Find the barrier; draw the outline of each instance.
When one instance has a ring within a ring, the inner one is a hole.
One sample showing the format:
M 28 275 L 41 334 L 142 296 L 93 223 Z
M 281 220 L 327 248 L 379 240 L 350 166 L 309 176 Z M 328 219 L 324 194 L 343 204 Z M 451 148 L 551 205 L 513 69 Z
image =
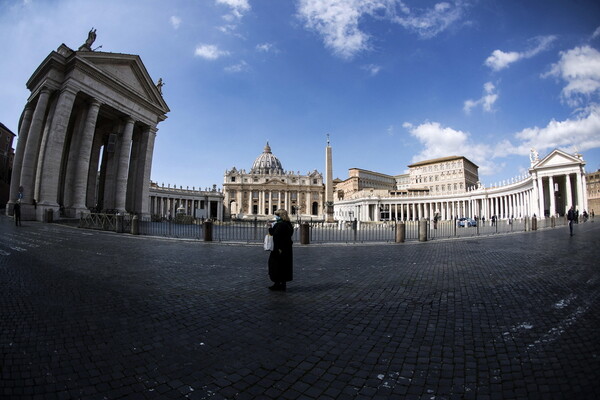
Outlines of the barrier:
M 292 239 L 295 243 L 306 244 L 335 243 L 403 243 L 407 241 L 424 241 L 460 237 L 469 237 L 531 231 L 565 225 L 562 218 L 548 218 L 540 220 L 534 217 L 526 218 L 498 219 L 495 223 L 479 221 L 476 226 L 458 227 L 456 220 L 440 220 L 436 222 L 425 219 L 419 221 L 375 222 L 339 221 L 335 223 L 315 222 L 293 222 L 294 228 Z M 86 215 L 82 213 L 79 228 L 106 230 L 143 235 L 191 239 L 198 240 L 241 243 L 262 243 L 271 222 L 254 220 L 225 222 L 196 220 L 192 218 L 177 220 L 158 220 L 140 216 L 91 213 Z

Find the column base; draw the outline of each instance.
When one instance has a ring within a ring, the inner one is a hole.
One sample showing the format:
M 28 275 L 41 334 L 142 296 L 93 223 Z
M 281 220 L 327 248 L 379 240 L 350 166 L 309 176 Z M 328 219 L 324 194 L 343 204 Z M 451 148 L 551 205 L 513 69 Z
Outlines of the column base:
M 5 215 L 8 216 L 13 216 L 14 208 L 14 204 L 16 204 L 12 201 L 8 201 L 6 205 Z
M 68 218 L 79 218 L 83 215 L 87 215 L 91 213 L 91 212 L 87 207 L 83 206 L 72 206 L 74 207 L 65 208 L 65 216 Z
M 37 216 L 38 208 L 37 208 L 32 204 L 26 204 L 22 203 L 20 204 L 21 216 L 21 220 L 24 221 L 41 221 L 41 219 L 38 219 Z M 14 214 L 14 204 L 12 205 L 13 211 L 13 216 Z
M 42 222 L 51 222 L 58 219 L 60 215 L 60 208 L 58 204 L 44 203 L 38 203 L 35 209 L 35 216 L 36 214 L 35 220 Z

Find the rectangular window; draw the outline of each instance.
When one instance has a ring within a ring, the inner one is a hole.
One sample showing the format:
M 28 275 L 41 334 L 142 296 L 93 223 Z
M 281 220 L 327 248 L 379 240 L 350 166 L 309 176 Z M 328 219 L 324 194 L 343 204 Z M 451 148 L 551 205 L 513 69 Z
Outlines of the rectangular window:
M 236 177 L 231 177 L 231 182 L 235 182 L 236 181 Z

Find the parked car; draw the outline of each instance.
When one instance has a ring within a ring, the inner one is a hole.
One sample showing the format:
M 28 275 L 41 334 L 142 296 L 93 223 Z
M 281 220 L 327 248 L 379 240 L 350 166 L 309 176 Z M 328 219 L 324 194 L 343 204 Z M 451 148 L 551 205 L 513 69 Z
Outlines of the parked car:
M 458 226 L 461 227 L 476 227 L 478 222 L 471 218 L 463 218 L 465 217 L 458 219 Z

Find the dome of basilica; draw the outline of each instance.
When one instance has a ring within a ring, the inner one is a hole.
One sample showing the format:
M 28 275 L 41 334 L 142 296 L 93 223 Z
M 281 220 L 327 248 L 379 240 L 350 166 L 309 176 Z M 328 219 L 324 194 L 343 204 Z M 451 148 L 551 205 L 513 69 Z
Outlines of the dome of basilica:
M 272 154 L 268 141 L 262 154 L 257 157 L 252 166 L 250 173 L 255 174 L 284 174 L 284 171 L 282 167 L 281 163 L 277 157 Z

